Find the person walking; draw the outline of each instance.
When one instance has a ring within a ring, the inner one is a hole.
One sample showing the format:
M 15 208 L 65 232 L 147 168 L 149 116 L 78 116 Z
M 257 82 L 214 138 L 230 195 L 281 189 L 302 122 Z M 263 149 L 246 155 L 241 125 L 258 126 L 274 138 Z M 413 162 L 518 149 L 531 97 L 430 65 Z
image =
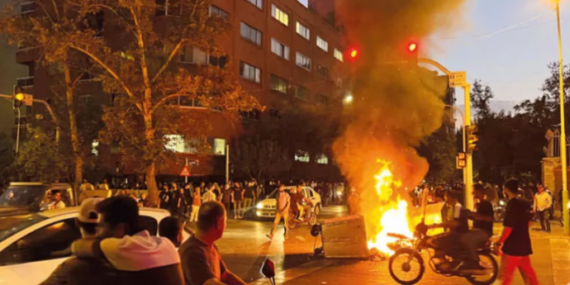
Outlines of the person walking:
M 244 198 L 244 202 L 243 207 L 245 212 L 249 211 L 251 207 L 255 204 L 256 198 L 256 190 L 254 185 L 255 185 L 253 181 L 249 181 L 247 186 L 245 189 Z
M 243 217 L 243 206 L 244 194 L 244 190 L 239 182 L 235 182 L 233 190 L 234 206 L 234 218 L 237 219 L 242 219 Z
M 222 204 L 218 202 L 207 202 L 200 207 L 198 215 L 197 229 L 196 233 L 187 239 L 181 246 L 179 252 L 181 257 L 184 280 L 186 285 L 214 285 L 218 284 L 237 285 L 247 285 L 244 281 L 228 269 L 225 263 L 215 244 L 223 235 L 226 228 L 227 218 L 227 212 Z
M 199 209 L 201 205 L 200 187 L 196 187 L 193 194 L 192 211 L 190 219 L 190 222 L 197 222 L 198 220 L 198 215 Z
M 526 284 L 535 285 L 539 284 L 536 274 L 531 264 L 530 255 L 533 253 L 529 231 L 529 223 L 531 219 L 531 206 L 529 201 L 518 197 L 521 194 L 518 189 L 518 182 L 514 179 L 506 182 L 503 191 L 509 200 L 506 207 L 505 218 L 503 224 L 504 228 L 501 236 L 497 243 L 501 254 L 502 252 L 499 279 L 502 280 L 502 285 L 511 285 L 515 269 L 519 270 Z
M 224 185 L 224 189 L 222 191 L 221 197 L 220 199 L 222 202 L 225 208 L 228 215 L 231 215 L 231 207 L 233 200 L 232 194 L 233 196 L 232 190 L 229 184 L 229 183 Z
M 273 226 L 270 232 L 267 236 L 269 239 L 273 239 L 274 233 L 277 229 L 277 228 L 282 218 L 284 222 L 284 237 L 287 238 L 288 234 L 288 226 L 289 210 L 291 199 L 288 193 L 285 192 L 285 186 L 286 185 L 282 184 L 279 186 L 279 190 L 276 196 L 276 205 L 277 205 L 275 214 L 275 218 Z
M 550 216 L 550 209 L 552 206 L 552 198 L 550 194 L 546 192 L 543 186 L 539 184 L 538 187 L 538 191 L 535 196 L 534 200 L 534 204 L 533 211 L 538 214 L 540 221 L 541 226 L 541 230 L 549 233 L 551 232 L 550 221 L 549 214 Z

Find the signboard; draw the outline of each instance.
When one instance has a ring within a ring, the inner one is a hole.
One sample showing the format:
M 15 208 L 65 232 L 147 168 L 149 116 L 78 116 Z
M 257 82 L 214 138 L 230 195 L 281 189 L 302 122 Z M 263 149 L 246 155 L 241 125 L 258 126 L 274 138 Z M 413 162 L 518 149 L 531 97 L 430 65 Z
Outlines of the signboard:
M 188 167 L 189 166 L 184 166 L 182 170 L 181 171 L 180 176 L 186 177 L 190 177 L 191 175 L 191 173 Z
M 26 106 L 32 106 L 33 104 L 33 95 L 28 94 L 24 94 L 24 98 L 23 101 Z
M 466 85 L 466 73 L 465 71 L 461 71 L 459 72 L 452 72 L 449 76 L 449 83 L 450 87 L 461 87 Z
M 187 161 L 187 165 L 194 166 L 199 166 L 199 160 L 197 159 L 193 159 L 195 160 L 189 160 Z

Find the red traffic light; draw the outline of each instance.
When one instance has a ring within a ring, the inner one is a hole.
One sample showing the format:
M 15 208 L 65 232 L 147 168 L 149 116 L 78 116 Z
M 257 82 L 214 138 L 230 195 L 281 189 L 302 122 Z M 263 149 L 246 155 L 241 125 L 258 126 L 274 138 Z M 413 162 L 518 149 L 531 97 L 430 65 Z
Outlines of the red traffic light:
M 413 43 L 409 43 L 408 48 L 409 51 L 412 52 L 416 52 L 418 48 L 418 44 L 415 42 L 411 42 Z
M 349 54 L 351 58 L 356 58 L 358 55 L 358 50 L 356 49 L 351 49 Z

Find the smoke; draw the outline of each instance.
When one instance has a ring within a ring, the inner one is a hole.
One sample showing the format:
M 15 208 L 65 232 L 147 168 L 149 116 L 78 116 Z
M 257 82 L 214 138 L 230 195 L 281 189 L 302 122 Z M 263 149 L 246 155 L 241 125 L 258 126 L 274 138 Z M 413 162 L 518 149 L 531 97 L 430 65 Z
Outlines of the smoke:
M 343 132 L 333 145 L 333 151 L 343 173 L 352 185 L 361 192 L 362 198 L 365 202 L 361 206 L 364 212 L 378 211 L 378 207 L 393 202 L 397 197 L 406 198 L 404 192 L 421 183 L 429 167 L 426 160 L 418 155 L 414 147 L 441 126 L 444 113 L 443 99 L 445 95 L 446 87 L 434 73 L 425 69 L 416 69 L 400 63 L 410 55 L 407 49 L 409 42 L 419 42 L 420 57 L 426 57 L 425 52 L 428 47 L 424 46 L 422 40 L 435 33 L 447 32 L 459 23 L 461 7 L 466 0 L 336 0 L 336 11 L 339 24 L 343 26 L 349 45 L 359 48 L 359 57 L 352 65 L 352 92 L 354 99 L 353 103 L 345 107 L 347 114 Z M 373 190 L 375 183 L 374 176 L 384 166 L 377 161 L 380 160 L 388 161 L 396 179 L 402 180 L 403 186 L 396 189 L 387 197 L 379 198 Z

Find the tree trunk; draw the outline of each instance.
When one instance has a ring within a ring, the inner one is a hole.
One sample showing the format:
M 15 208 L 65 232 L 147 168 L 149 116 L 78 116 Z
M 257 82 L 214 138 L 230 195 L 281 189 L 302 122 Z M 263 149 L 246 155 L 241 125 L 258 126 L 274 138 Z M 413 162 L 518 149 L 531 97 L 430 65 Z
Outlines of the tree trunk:
M 158 205 L 158 190 L 155 177 L 156 175 L 156 158 L 153 158 L 149 164 L 146 169 L 146 180 L 149 199 L 149 204 L 154 207 Z M 153 118 L 150 110 L 151 102 L 151 98 L 150 96 L 151 92 L 150 88 L 145 91 L 145 99 L 143 103 L 143 109 L 145 129 L 145 137 L 147 143 L 152 143 L 155 138 L 155 131 L 153 123 Z
M 155 177 L 156 175 L 156 163 L 154 162 L 150 164 L 146 170 L 146 179 L 148 194 L 149 203 L 152 207 L 156 207 L 158 204 L 158 190 Z
M 74 172 L 74 183 L 73 187 L 75 196 L 75 200 L 77 203 L 78 193 L 77 192 L 81 184 L 82 180 L 82 170 L 84 162 L 81 154 L 76 117 L 76 113 L 74 101 L 74 95 L 71 77 L 71 73 L 69 65 L 66 63 L 64 63 L 64 70 L 66 89 L 66 101 L 68 112 L 70 127 L 70 138 L 73 152 L 74 164 L 75 171 Z

